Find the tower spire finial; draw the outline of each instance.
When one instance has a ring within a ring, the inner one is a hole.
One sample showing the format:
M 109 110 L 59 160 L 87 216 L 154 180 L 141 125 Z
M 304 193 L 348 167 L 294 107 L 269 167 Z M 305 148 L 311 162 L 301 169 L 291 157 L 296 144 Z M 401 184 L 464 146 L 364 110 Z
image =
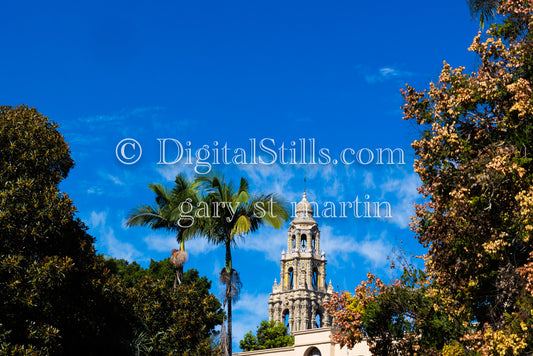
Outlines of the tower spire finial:
M 306 198 L 306 177 L 304 174 L 304 184 L 303 197 Z

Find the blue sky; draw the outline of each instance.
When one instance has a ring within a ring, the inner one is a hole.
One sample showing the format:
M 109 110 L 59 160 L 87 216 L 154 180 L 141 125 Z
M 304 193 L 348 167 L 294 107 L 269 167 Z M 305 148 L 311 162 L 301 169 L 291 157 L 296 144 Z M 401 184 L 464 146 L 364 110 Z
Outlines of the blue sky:
M 407 83 L 419 89 L 427 88 L 429 82 L 437 80 L 444 59 L 453 66 L 476 67 L 476 59 L 467 49 L 478 30 L 477 21 L 471 21 L 465 0 L 437 2 L 420 0 L 399 2 L 236 1 L 165 1 L 151 2 L 127 1 L 55 2 L 20 1 L 3 4 L 3 19 L 0 25 L 0 74 L 3 81 L 0 91 L 1 105 L 28 104 L 60 124 L 60 130 L 69 143 L 76 165 L 61 187 L 74 200 L 80 218 L 89 226 L 99 252 L 147 265 L 151 259 L 164 259 L 176 245 L 173 235 L 144 228 L 127 228 L 124 224 L 128 212 L 137 205 L 154 202 L 147 185 L 153 181 L 171 186 L 175 175 L 181 171 L 193 177 L 195 164 L 158 164 L 160 151 L 158 138 L 172 138 L 196 151 L 201 146 L 243 148 L 250 158 L 250 139 L 268 139 L 271 147 L 290 146 L 293 141 L 314 139 L 317 148 L 328 148 L 335 159 L 344 148 L 360 149 L 399 148 L 405 152 L 405 165 L 358 164 L 291 164 L 253 165 L 221 164 L 213 167 L 235 181 L 242 176 L 249 178 L 253 191 L 281 193 L 288 202 L 299 202 L 306 177 L 308 198 L 321 203 L 362 200 L 390 202 L 392 218 L 319 218 L 322 242 L 328 260 L 327 275 L 337 290 L 351 290 L 371 271 L 386 279 L 392 278 L 386 257 L 400 247 L 410 254 L 424 253 L 407 226 L 420 182 L 412 168 L 414 157 L 410 144 L 420 132 L 413 124 L 402 120 L 400 89 Z M 282 230 L 264 228 L 242 241 L 233 255 L 235 268 L 240 271 L 244 286 L 234 314 L 234 342 L 267 318 L 267 301 L 274 279 L 279 277 L 279 259 L 286 242 L 286 225 Z M 196 269 L 213 280 L 213 291 L 219 296 L 218 274 L 224 262 L 224 250 L 199 240 L 187 243 L 190 258 L 187 267 Z M 124 138 L 135 138 L 144 150 L 137 164 L 123 165 L 115 155 L 116 145 Z

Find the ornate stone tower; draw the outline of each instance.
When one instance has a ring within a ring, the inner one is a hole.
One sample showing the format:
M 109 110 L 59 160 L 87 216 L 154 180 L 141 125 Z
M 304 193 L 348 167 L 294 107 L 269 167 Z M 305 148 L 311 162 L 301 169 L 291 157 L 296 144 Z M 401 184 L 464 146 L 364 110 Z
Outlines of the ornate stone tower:
M 282 251 L 280 282 L 274 281 L 273 291 L 270 296 L 269 305 L 269 319 L 289 325 L 290 332 L 322 327 L 331 326 L 331 319 L 321 304 L 329 299 L 333 289 L 332 285 L 326 286 L 326 265 L 325 252 L 320 253 L 320 233 L 317 222 L 313 218 L 313 206 L 308 202 L 304 191 L 303 198 L 297 205 L 295 211 L 295 218 L 290 224 L 288 231 L 287 252 Z

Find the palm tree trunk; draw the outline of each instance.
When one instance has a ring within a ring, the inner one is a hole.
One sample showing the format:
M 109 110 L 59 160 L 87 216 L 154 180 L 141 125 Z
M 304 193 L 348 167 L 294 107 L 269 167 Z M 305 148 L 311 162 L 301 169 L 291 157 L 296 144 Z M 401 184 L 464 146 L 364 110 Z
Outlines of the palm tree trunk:
M 171 255 L 171 261 L 176 269 L 176 275 L 174 283 L 174 289 L 176 289 L 177 285 L 181 285 L 183 281 L 183 267 L 185 262 L 187 261 L 188 255 L 185 251 L 183 238 L 178 234 L 178 239 L 180 242 L 180 250 L 173 249 Z
M 174 289 L 176 289 L 176 284 L 179 285 L 183 284 L 182 283 L 183 277 L 183 266 L 179 266 L 176 271 L 176 277 L 174 285 Z
M 180 285 L 182 284 L 183 276 L 183 265 L 182 265 L 178 267 L 177 272 L 177 276 L 178 284 Z M 183 237 L 181 237 L 180 246 L 180 250 L 183 252 L 185 252 L 185 246 Z
M 233 355 L 232 354 L 232 307 L 231 298 L 230 296 L 230 300 L 228 303 L 228 331 L 227 329 L 228 335 L 228 339 L 227 337 L 228 342 L 228 346 L 229 356 Z
M 232 283 L 232 272 L 231 247 L 230 243 L 226 243 L 226 272 L 228 273 L 228 277 L 226 283 L 227 313 L 228 311 L 227 328 L 227 344 L 228 356 L 232 356 L 232 293 L 231 289 Z

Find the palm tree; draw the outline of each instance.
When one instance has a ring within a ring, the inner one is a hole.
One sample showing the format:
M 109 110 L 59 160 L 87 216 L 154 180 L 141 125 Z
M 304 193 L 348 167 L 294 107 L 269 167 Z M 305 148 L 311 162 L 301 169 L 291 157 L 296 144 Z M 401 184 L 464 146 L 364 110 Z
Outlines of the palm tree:
M 174 186 L 172 189 L 156 183 L 150 183 L 149 188 L 156 194 L 154 206 L 142 205 L 135 208 L 128 214 L 127 226 L 148 226 L 152 229 L 157 230 L 162 229 L 176 233 L 176 238 L 180 245 L 180 250 L 174 249 L 171 254 L 171 260 L 176 268 L 176 276 L 174 284 L 174 288 L 182 282 L 183 271 L 183 267 L 188 258 L 188 254 L 185 250 L 185 241 L 197 235 L 201 221 L 196 220 L 188 214 L 190 205 L 191 210 L 196 206 L 198 199 L 197 184 L 187 179 L 182 173 L 176 177 Z
M 495 17 L 497 9 L 501 3 L 501 0 L 467 0 L 472 18 L 479 16 L 480 20 L 480 25 L 483 27 L 485 23 L 489 22 Z
M 269 225 L 279 229 L 289 217 L 288 207 L 274 194 L 250 196 L 248 181 L 242 177 L 237 190 L 231 182 L 227 182 L 222 175 L 213 174 L 207 177 L 198 177 L 196 181 L 204 193 L 202 200 L 206 202 L 212 210 L 210 216 L 202 227 L 203 233 L 211 242 L 225 246 L 225 265 L 220 274 L 220 281 L 225 284 L 224 304 L 227 309 L 227 326 L 224 346 L 226 355 L 232 355 L 232 304 L 236 299 L 241 285 L 237 271 L 232 268 L 231 248 L 237 245 L 238 239 L 242 239 L 246 234 L 256 231 L 260 225 Z

